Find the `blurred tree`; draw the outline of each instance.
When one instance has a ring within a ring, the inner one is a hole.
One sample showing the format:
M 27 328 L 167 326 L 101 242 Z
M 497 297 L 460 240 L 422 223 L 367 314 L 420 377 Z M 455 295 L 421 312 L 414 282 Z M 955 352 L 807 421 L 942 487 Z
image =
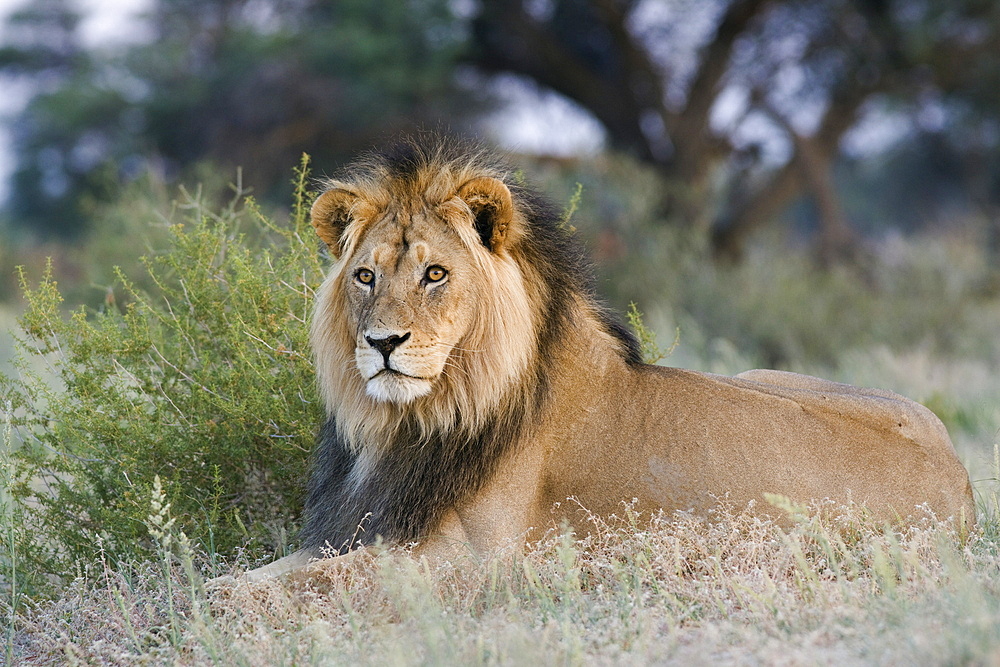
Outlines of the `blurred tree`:
M 78 18 L 68 0 L 41 0 L 10 19 L 10 33 L 26 35 L 0 54 L 4 72 L 34 81 L 36 94 L 12 125 L 17 161 L 11 206 L 14 221 L 40 233 L 72 233 L 79 225 L 89 198 L 101 195 L 103 184 L 133 176 L 151 164 L 170 177 L 192 163 L 206 159 L 222 167 L 245 166 L 245 181 L 260 193 L 284 183 L 303 151 L 313 154 L 316 164 L 329 165 L 396 132 L 448 122 L 459 126 L 476 107 L 456 86 L 453 71 L 465 37 L 446 0 L 415 0 L 403 3 L 374 3 L 364 0 L 155 0 L 147 18 L 150 41 L 116 50 L 80 48 L 76 30 Z
M 821 257 L 830 260 L 854 253 L 856 239 L 832 175 L 846 133 L 872 114 L 884 114 L 884 106 L 907 107 L 911 119 L 935 104 L 951 110 L 968 108 L 974 98 L 981 116 L 996 133 L 1000 107 L 995 91 L 1000 60 L 1000 5 L 988 0 L 927 0 L 915 3 L 886 0 L 711 0 L 705 2 L 644 0 L 496 0 L 481 3 L 472 23 L 473 62 L 485 71 L 522 74 L 578 102 L 603 123 L 612 144 L 657 167 L 673 187 L 666 191 L 673 216 L 710 231 L 719 254 L 737 257 L 748 234 L 776 216 L 794 199 L 806 193 L 815 201 L 820 227 L 817 244 Z M 954 113 L 949 120 L 968 121 L 968 115 Z
M 471 0 L 409 0 L 397 3 L 346 0 L 151 0 L 146 43 L 120 48 L 83 49 L 76 32 L 79 19 L 70 0 L 36 0 L 9 20 L 9 46 L 0 51 L 0 74 L 32 82 L 36 94 L 12 125 L 17 159 L 10 216 L 21 225 L 42 232 L 73 232 L 108 186 L 151 165 L 170 178 L 192 163 L 207 160 L 222 167 L 245 166 L 247 183 L 266 195 L 306 150 L 319 166 L 332 164 L 399 131 L 446 125 L 459 130 L 480 109 L 457 83 L 456 66 L 469 61 L 485 73 L 519 73 L 581 104 L 603 124 L 613 145 L 656 167 L 664 178 L 668 220 L 685 221 L 711 235 L 719 255 L 738 257 L 748 235 L 806 194 L 819 225 L 817 248 L 827 261 L 853 254 L 865 211 L 843 197 L 843 173 L 849 141 L 867 127 L 892 123 L 901 154 L 948 157 L 959 169 L 953 180 L 986 209 L 1000 203 L 1000 4 L 987 0 Z M 854 165 L 873 149 L 854 139 Z
M 12 184 L 16 196 L 11 199 L 11 214 L 16 220 L 37 217 L 54 219 L 61 214 L 66 218 L 74 218 L 77 204 L 70 191 L 69 176 L 74 170 L 71 152 L 56 147 L 76 144 L 74 116 L 90 113 L 97 115 L 101 95 L 91 95 L 92 91 L 72 85 L 77 79 L 88 77 L 92 64 L 78 37 L 79 14 L 69 0 L 38 0 L 15 12 L 9 17 L 6 31 L 8 44 L 0 50 L 0 68 L 10 78 L 33 78 L 45 92 L 73 88 L 75 99 L 59 103 L 55 108 L 40 96 L 12 125 L 19 162 Z

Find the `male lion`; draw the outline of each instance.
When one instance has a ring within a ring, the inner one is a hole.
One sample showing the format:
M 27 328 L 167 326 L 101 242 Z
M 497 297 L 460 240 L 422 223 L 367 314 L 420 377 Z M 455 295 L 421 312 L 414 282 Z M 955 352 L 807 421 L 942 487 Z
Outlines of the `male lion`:
M 940 421 L 923 406 L 888 391 L 864 389 L 785 372 L 757 370 L 729 377 L 643 364 L 635 338 L 598 303 L 590 289 L 585 260 L 551 208 L 480 149 L 437 139 L 409 144 L 356 162 L 319 197 L 312 208 L 312 223 L 337 260 L 317 295 L 312 335 L 318 378 L 328 417 L 321 431 L 309 487 L 301 551 L 250 573 L 251 578 L 288 572 L 329 551 L 343 553 L 381 538 L 388 544 L 417 541 L 416 553 L 447 558 L 463 550 L 485 554 L 512 540 L 522 542 L 563 521 L 586 533 L 586 509 L 601 516 L 622 510 L 622 502 L 635 500 L 638 511 L 709 510 L 720 497 L 767 512 L 764 494 L 862 504 L 881 520 L 903 520 L 921 505 L 966 527 L 975 521 L 970 482 Z

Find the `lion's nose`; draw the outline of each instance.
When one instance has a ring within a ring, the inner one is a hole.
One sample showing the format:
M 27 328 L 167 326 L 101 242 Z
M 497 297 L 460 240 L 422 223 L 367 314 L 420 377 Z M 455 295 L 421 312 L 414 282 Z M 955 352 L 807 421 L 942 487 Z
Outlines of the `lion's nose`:
M 380 338 L 366 335 L 365 339 L 370 346 L 382 354 L 386 364 L 388 366 L 390 354 L 407 340 L 412 335 L 408 332 L 403 335 L 391 335 Z

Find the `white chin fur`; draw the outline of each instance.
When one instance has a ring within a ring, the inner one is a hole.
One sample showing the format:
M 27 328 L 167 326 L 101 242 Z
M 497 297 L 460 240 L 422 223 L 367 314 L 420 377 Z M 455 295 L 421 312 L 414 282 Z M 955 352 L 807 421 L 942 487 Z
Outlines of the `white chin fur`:
M 366 391 L 369 396 L 377 401 L 401 404 L 406 404 L 430 392 L 432 387 L 432 382 L 425 379 L 415 378 L 393 373 L 383 372 L 368 380 L 366 386 Z

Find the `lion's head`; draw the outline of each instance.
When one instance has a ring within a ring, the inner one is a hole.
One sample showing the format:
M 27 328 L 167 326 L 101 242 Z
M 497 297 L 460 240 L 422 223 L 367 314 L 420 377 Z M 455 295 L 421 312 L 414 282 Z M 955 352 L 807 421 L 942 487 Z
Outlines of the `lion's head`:
M 596 310 L 584 283 L 580 257 L 547 207 L 512 181 L 504 168 L 468 146 L 439 141 L 430 148 L 412 142 L 390 154 L 372 155 L 352 166 L 342 177 L 330 181 L 311 209 L 314 226 L 337 260 L 318 294 L 312 334 L 320 384 L 329 412 L 353 449 L 390 443 L 405 421 L 425 432 L 461 430 L 473 434 L 504 411 L 505 404 L 531 402 L 538 389 L 542 336 L 555 336 L 561 323 L 572 320 L 568 311 Z
M 420 139 L 360 159 L 327 185 L 312 207 L 312 223 L 336 260 L 317 294 L 311 333 L 317 374 L 329 417 L 320 433 L 301 540 L 313 552 L 329 543 L 340 550 L 378 535 L 393 542 L 417 538 L 437 524 L 444 511 L 476 493 L 517 443 L 529 437 L 548 409 L 563 347 L 574 328 L 604 337 L 631 362 L 640 358 L 635 340 L 593 299 L 583 252 L 563 228 L 555 210 L 521 184 L 486 149 L 449 139 Z
M 365 385 L 365 393 L 375 401 L 406 404 L 431 394 L 456 389 L 446 366 L 463 367 L 472 359 L 484 360 L 484 355 L 465 353 L 484 350 L 482 338 L 494 329 L 483 330 L 491 315 L 499 315 L 511 344 L 505 349 L 520 353 L 506 356 L 501 367 L 488 368 L 502 375 L 494 379 L 500 385 L 524 368 L 528 340 L 517 340 L 531 330 L 531 317 L 519 269 L 504 247 L 516 223 L 509 190 L 496 178 L 480 177 L 470 181 L 439 184 L 438 196 L 427 197 L 420 191 L 381 200 L 380 194 L 355 187 L 336 186 L 322 195 L 314 207 L 314 220 L 326 236 L 330 229 L 345 228 L 338 236 L 343 239 L 342 258 L 329 288 L 353 340 L 355 367 Z M 489 248 L 480 241 L 476 224 L 487 225 L 494 240 Z M 501 299 L 487 299 L 480 309 L 476 296 L 501 291 Z M 489 306 L 500 306 L 502 300 L 505 313 L 489 313 Z M 488 344 L 494 352 L 499 346 Z

